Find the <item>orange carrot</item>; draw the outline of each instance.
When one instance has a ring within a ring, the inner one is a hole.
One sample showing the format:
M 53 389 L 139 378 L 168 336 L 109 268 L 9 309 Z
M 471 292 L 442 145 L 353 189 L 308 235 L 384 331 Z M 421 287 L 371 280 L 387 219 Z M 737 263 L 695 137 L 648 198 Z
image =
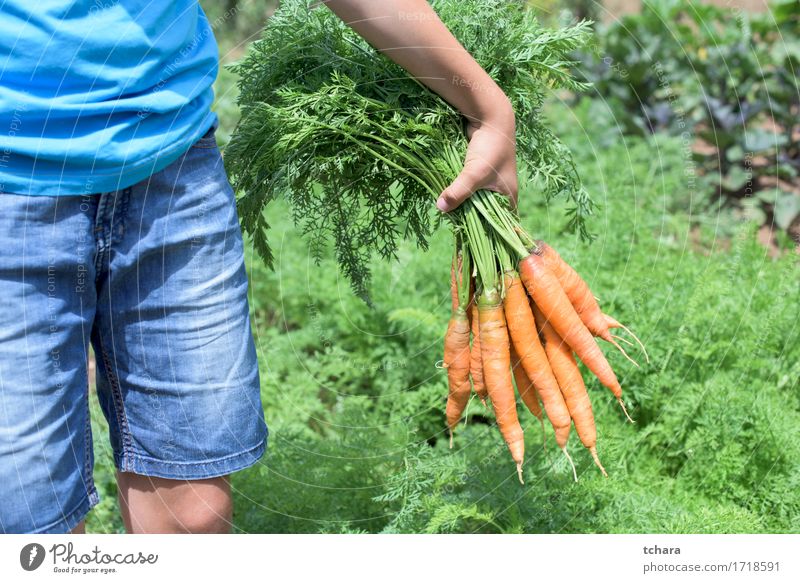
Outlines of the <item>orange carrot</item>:
M 454 261 L 451 270 L 451 284 L 452 312 L 445 337 L 444 348 L 444 366 L 447 370 L 449 390 L 446 412 L 446 418 L 450 433 L 450 447 L 452 447 L 453 431 L 459 421 L 468 401 L 470 392 L 469 372 L 470 368 L 470 351 L 469 347 L 470 331 L 469 321 L 465 310 L 460 306 L 457 292 L 458 288 L 456 277 L 456 262 Z
M 465 408 L 470 394 L 469 371 L 469 327 L 466 314 L 461 312 L 453 314 L 450 320 L 445 338 L 444 355 L 444 366 L 447 370 L 449 390 L 446 412 L 447 423 L 452 436 L 452 432 L 458 423 Z
M 607 329 L 603 323 L 597 321 L 598 313 L 602 316 L 599 306 L 585 281 L 579 275 L 553 248 L 543 241 L 537 241 L 537 245 L 547 267 L 558 280 L 562 288 L 572 303 L 575 310 L 579 315 L 583 314 L 582 319 L 588 328 L 594 335 L 602 337 L 602 331 Z
M 643 345 L 634 334 L 613 319 L 604 314 L 586 282 L 580 276 L 553 248 L 543 241 L 538 241 L 537 244 L 547 267 L 556 278 L 584 324 L 593 335 L 599 337 L 615 346 L 626 358 L 638 366 L 636 362 L 628 356 L 626 352 L 615 340 L 615 336 L 611 334 L 610 329 L 616 327 L 623 328 L 634 337 L 642 349 L 648 362 L 649 358 Z
M 510 354 L 512 370 L 517 390 L 522 400 L 530 411 L 538 420 L 543 421 L 543 416 L 541 406 L 534 385 L 525 372 L 521 360 L 518 356 L 512 342 L 510 349 Z
M 558 334 L 598 378 L 603 385 L 610 389 L 617 399 L 626 415 L 631 422 L 622 400 L 622 389 L 610 365 L 591 334 L 579 317 L 556 277 L 547 268 L 542 256 L 536 253 L 532 253 L 520 262 L 520 275 L 530 296 L 543 315 L 545 322 L 550 322 Z
M 524 458 L 524 447 L 523 432 L 518 420 L 515 397 L 511 378 L 510 357 L 510 345 L 502 303 L 495 298 L 495 291 L 482 295 L 478 302 L 479 322 L 479 330 L 484 378 L 495 414 L 498 426 L 508 446 L 517 469 L 519 479 L 522 483 L 522 465 Z
M 460 302 L 458 294 L 459 290 L 459 286 L 458 285 L 461 279 L 460 273 L 461 269 L 461 262 L 460 258 L 454 258 L 451 264 L 450 293 L 451 291 L 451 308 L 453 312 L 460 307 Z
M 596 464 L 605 477 L 607 474 L 599 459 L 596 448 L 597 434 L 591 403 L 579 369 L 570 348 L 558 335 L 549 323 L 544 322 L 541 327 L 541 332 L 545 342 L 545 350 L 549 361 L 560 387 L 575 426 L 576 432 L 584 446 L 588 448 Z
M 542 432 L 542 438 L 543 448 L 546 448 L 546 435 L 543 414 L 538 393 L 534 385 L 525 372 L 522 363 L 515 350 L 512 342 L 510 348 L 511 365 L 515 383 L 518 393 L 527 407 L 531 412 L 539 421 Z
M 474 390 L 485 406 L 488 395 L 484 380 L 482 359 L 481 356 L 481 346 L 479 330 L 479 319 L 477 303 L 473 302 L 470 308 L 471 318 L 472 346 L 470 352 L 470 376 L 471 376 Z
M 568 410 L 556 380 L 549 366 L 546 355 L 538 336 L 534 317 L 524 290 L 517 275 L 512 273 L 505 276 L 506 295 L 504 306 L 509 333 L 511 340 L 523 366 L 524 371 L 536 388 L 541 399 L 548 417 L 554 428 L 556 441 L 559 447 L 563 449 L 568 441 L 571 421 Z

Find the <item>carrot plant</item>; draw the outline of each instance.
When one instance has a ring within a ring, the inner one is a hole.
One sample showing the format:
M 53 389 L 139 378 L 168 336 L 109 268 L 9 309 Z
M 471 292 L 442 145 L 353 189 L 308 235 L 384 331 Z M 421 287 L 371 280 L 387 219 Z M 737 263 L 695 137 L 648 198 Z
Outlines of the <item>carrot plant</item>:
M 370 46 L 324 7 L 312 8 L 313 0 L 286 0 L 270 21 L 262 39 L 254 43 L 246 58 L 234 68 L 239 75 L 242 117 L 226 151 L 226 165 L 240 197 L 240 215 L 244 229 L 252 235 L 255 247 L 268 264 L 272 264 L 264 206 L 283 195 L 291 202 L 294 216 L 316 257 L 331 244 L 342 270 L 359 296 L 368 297 L 369 259 L 374 251 L 386 258 L 393 258 L 399 239 L 409 238 L 425 249 L 436 217 L 433 202 L 460 170 L 466 148 L 462 117 L 456 110 Z M 569 53 L 587 41 L 587 22 L 557 30 L 544 30 L 523 3 L 500 0 L 436 0 L 432 3 L 443 21 L 510 98 L 517 116 L 517 145 L 519 157 L 545 196 L 565 195 L 571 202 L 569 228 L 588 238 L 586 220 L 594 206 L 582 186 L 570 154 L 542 118 L 540 109 L 546 94 L 556 88 L 580 90 L 584 87 L 569 75 Z M 470 205 L 447 217 L 451 224 L 460 225 Z
M 433 203 L 461 171 L 468 143 L 461 114 L 378 52 L 325 8 L 314 8 L 310 0 L 288 0 L 276 14 L 264 36 L 236 69 L 240 77 L 241 119 L 226 150 L 226 164 L 238 192 L 242 224 L 267 264 L 273 261 L 267 238 L 266 204 L 280 196 L 288 198 L 295 218 L 317 258 L 329 244 L 356 294 L 369 301 L 369 261 L 373 253 L 392 259 L 401 239 L 412 239 L 424 249 L 434 226 L 447 222 L 454 236 L 453 275 L 453 317 L 445 335 L 443 367 L 447 369 L 450 389 L 445 418 L 452 435 L 468 402 L 476 350 L 480 350 L 480 378 L 473 378 L 476 393 L 491 400 L 497 422 L 523 482 L 524 441 L 517 413 L 512 371 L 511 340 L 533 391 L 518 372 L 517 388 L 535 412 L 534 395 L 539 394 L 565 456 L 570 419 L 563 396 L 575 394 L 576 387 L 558 386 L 542 345 L 532 354 L 531 341 L 539 342 L 532 301 L 564 340 L 569 359 L 574 351 L 623 406 L 621 385 L 595 340 L 582 304 L 561 289 L 569 281 L 546 265 L 543 249 L 523 228 L 520 218 L 504 196 L 481 189 L 454 211 L 437 217 Z M 568 198 L 568 229 L 590 240 L 586 219 L 594 209 L 570 155 L 542 118 L 540 110 L 547 92 L 558 88 L 579 91 L 584 87 L 570 76 L 568 55 L 587 40 L 587 22 L 555 30 L 544 30 L 524 3 L 501 0 L 435 0 L 433 6 L 458 39 L 508 95 L 517 116 L 518 155 L 532 182 L 545 197 L 562 196 Z M 602 337 L 615 344 L 599 306 L 591 315 L 603 321 Z M 508 282 L 517 282 L 510 299 Z

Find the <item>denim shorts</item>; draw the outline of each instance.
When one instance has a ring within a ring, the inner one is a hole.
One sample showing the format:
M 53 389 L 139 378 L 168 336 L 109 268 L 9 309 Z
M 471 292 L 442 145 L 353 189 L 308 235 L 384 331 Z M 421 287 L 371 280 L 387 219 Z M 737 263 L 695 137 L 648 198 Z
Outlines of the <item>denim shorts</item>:
M 63 533 L 76 526 L 99 500 L 92 478 L 93 450 L 89 411 L 91 392 L 87 367 L 89 342 L 96 356 L 96 395 L 108 425 L 115 464 L 119 471 L 179 480 L 219 477 L 255 464 L 265 451 L 267 432 L 261 403 L 256 351 L 250 328 L 243 244 L 232 189 L 227 179 L 212 129 L 173 164 L 132 187 L 108 193 L 53 197 L 0 194 L 0 487 L 0 533 Z

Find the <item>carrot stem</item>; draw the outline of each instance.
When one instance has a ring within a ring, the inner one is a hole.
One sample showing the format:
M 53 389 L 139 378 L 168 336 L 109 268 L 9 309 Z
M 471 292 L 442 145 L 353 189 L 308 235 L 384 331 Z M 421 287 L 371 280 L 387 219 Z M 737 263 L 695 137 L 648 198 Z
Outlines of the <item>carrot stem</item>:
M 497 212 L 499 208 L 495 195 L 488 191 L 478 191 L 470 199 L 475 209 L 479 212 L 482 217 L 492 228 L 497 235 L 501 237 L 506 244 L 521 258 L 527 255 L 527 249 L 519 237 L 518 228 L 507 221 L 504 212 Z
M 459 236 L 460 273 L 457 279 L 459 306 L 466 311 L 468 307 L 470 289 L 471 257 L 468 246 L 466 246 Z
M 485 231 L 483 226 L 475 213 L 469 212 L 465 215 L 466 229 L 466 235 L 472 255 L 473 256 L 480 286 L 479 286 L 483 292 L 497 287 L 498 279 L 496 264 L 491 239 Z M 467 201 L 464 205 L 469 205 L 471 201 Z

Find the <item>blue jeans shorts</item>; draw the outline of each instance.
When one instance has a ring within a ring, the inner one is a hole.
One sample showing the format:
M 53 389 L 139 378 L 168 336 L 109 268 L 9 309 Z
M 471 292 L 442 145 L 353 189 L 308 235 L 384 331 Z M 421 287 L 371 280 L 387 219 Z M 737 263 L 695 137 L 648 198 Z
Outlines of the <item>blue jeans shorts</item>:
M 75 527 L 99 500 L 92 478 L 93 451 L 89 412 L 88 347 L 91 342 L 96 356 L 96 394 L 108 425 L 115 463 L 119 471 L 179 480 L 191 480 L 225 475 L 255 464 L 265 451 L 267 432 L 261 403 L 256 351 L 250 329 L 243 244 L 232 190 L 228 182 L 212 129 L 173 164 L 132 187 L 114 192 L 58 197 L 0 194 L 0 527 L 1 533 L 63 533 Z

